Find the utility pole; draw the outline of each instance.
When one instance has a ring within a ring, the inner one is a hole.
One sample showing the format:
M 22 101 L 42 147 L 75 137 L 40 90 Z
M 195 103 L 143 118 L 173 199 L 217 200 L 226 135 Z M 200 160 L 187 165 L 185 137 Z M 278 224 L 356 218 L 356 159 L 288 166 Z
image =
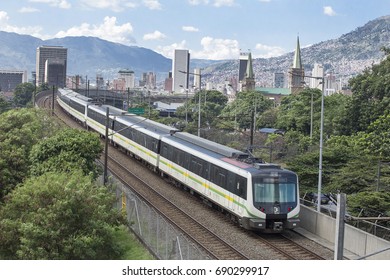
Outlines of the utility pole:
M 335 238 L 335 242 L 334 259 L 337 260 L 341 260 L 343 259 L 344 237 L 344 233 L 345 225 L 344 220 L 345 216 L 346 200 L 346 194 L 338 194 L 337 197 L 337 210 L 336 223 Z
M 108 162 L 108 140 L 109 118 L 109 107 L 107 107 L 106 110 L 106 116 L 105 135 L 105 144 L 104 163 L 104 173 L 103 175 L 104 185 L 106 185 L 108 181 L 108 166 L 107 168 Z

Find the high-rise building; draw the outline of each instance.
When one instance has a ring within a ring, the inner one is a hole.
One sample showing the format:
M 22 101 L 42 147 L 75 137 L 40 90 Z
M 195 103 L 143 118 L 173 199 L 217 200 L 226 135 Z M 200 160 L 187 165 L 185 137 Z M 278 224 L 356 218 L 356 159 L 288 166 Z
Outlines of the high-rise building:
M 301 53 L 300 48 L 299 37 L 297 37 L 297 43 L 294 58 L 292 67 L 289 70 L 289 83 L 288 87 L 290 90 L 291 94 L 297 94 L 304 89 L 304 69 L 301 60 Z
M 59 46 L 42 46 L 37 48 L 36 55 L 36 85 L 42 85 L 43 83 L 47 83 L 51 86 L 54 85 L 58 87 L 65 87 L 66 83 L 67 61 L 67 48 Z
M 168 92 L 172 92 L 172 83 L 173 81 L 172 76 L 172 72 L 170 72 L 169 71 L 168 76 L 165 80 L 164 85 L 164 90 Z
M 201 69 L 199 68 L 195 68 L 194 71 L 194 87 L 199 90 L 201 89 Z
M 173 88 L 173 92 L 181 92 L 183 88 L 188 90 L 189 80 L 189 70 L 190 58 L 190 54 L 188 50 L 182 50 L 176 49 L 174 53 L 173 63 L 172 68 Z
M 119 75 L 119 79 L 123 79 L 125 81 L 124 86 L 125 84 L 125 89 L 129 89 L 127 88 L 133 89 L 135 86 L 135 75 L 134 71 L 127 69 L 123 69 L 118 72 Z
M 0 70 L 0 91 L 7 92 L 11 92 L 15 89 L 17 85 L 27 82 L 27 71 L 6 70 Z
M 316 63 L 314 63 L 314 66 L 312 72 L 312 77 L 316 77 L 321 78 L 324 76 L 324 70 L 323 65 Z M 321 90 L 322 90 L 322 88 L 321 79 L 317 79 L 311 78 L 309 80 L 310 88 L 317 88 Z

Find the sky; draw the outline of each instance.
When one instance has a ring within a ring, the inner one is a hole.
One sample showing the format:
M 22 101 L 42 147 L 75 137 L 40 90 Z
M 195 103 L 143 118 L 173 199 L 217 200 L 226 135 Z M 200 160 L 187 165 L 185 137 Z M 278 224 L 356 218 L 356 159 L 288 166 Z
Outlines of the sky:
M 370 21 L 382 16 L 390 15 L 390 0 L 209 0 L 0 0 L 0 30 L 30 35 L 43 39 L 48 39 L 69 36 L 91 36 L 126 45 L 151 49 L 171 59 L 175 49 L 185 49 L 190 50 L 191 58 L 215 60 L 238 59 L 240 52 L 251 52 L 253 58 L 265 58 L 278 56 L 295 50 L 297 35 L 302 48 L 331 39 L 335 39 L 354 30 Z

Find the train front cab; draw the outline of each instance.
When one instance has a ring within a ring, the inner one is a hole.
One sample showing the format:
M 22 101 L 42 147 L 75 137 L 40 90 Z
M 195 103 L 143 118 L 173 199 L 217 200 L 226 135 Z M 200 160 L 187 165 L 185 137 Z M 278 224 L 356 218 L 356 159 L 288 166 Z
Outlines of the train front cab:
M 299 196 L 297 175 L 295 173 L 288 171 L 277 170 L 273 171 L 266 171 L 252 177 L 252 198 L 254 210 L 258 217 L 254 218 L 248 218 L 242 222 L 244 223 L 243 227 L 247 227 L 253 230 L 276 232 L 280 232 L 286 229 L 292 229 L 298 226 L 300 221 L 299 216 L 300 207 L 299 204 Z

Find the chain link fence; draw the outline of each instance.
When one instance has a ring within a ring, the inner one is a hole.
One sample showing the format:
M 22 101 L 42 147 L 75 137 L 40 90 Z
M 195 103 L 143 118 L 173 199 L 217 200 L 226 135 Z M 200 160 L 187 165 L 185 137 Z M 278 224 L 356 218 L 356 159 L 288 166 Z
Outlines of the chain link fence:
M 130 228 L 145 245 L 156 258 L 163 260 L 204 260 L 210 259 L 209 255 L 198 247 L 178 229 L 170 223 L 152 207 L 140 198 L 118 180 L 109 174 L 109 183 L 116 187 L 116 194 L 117 200 L 116 207 L 125 212 L 127 219 Z

